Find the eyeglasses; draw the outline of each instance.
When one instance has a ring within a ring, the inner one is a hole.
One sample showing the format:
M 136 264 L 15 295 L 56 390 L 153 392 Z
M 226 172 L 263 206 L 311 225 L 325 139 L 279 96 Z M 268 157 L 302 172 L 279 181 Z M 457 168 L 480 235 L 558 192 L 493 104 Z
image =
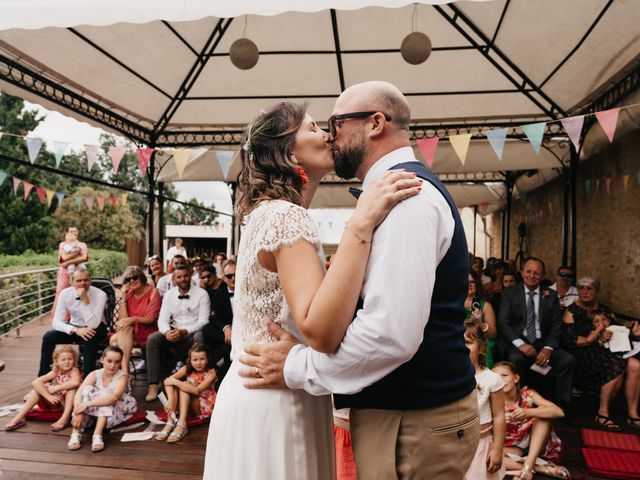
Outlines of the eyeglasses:
M 573 278 L 574 276 L 572 273 L 568 272 L 559 272 L 557 275 L 562 278 Z
M 382 112 L 374 111 L 362 111 L 360 112 L 355 112 L 342 114 L 332 115 L 328 120 L 329 134 L 332 139 L 336 137 L 337 131 L 341 126 L 343 122 L 337 123 L 337 121 L 351 119 L 363 119 L 368 117 L 377 113 L 383 113 L 385 120 L 389 122 L 393 119 L 388 115 Z
M 125 277 L 123 280 L 123 284 L 127 284 L 133 281 L 138 280 L 138 277 L 136 276 L 132 276 L 134 277 Z
M 231 274 L 227 274 L 226 273 L 225 278 L 230 279 L 235 278 L 235 273 L 229 273 Z

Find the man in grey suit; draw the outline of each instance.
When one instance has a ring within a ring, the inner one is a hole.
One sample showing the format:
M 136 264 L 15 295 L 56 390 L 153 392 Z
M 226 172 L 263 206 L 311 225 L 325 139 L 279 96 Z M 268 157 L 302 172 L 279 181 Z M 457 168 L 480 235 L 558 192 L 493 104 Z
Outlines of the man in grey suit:
M 559 348 L 562 323 L 562 313 L 555 290 L 541 288 L 540 284 L 545 272 L 545 266 L 541 259 L 530 257 L 525 261 L 522 271 L 523 282 L 507 289 L 502 293 L 498 322 L 499 339 L 498 344 L 501 356 L 516 366 L 526 384 L 532 377 L 530 368 L 534 362 L 539 367 L 551 366 L 556 378 L 555 395 L 560 406 L 566 412 L 570 401 L 575 358 L 569 353 Z

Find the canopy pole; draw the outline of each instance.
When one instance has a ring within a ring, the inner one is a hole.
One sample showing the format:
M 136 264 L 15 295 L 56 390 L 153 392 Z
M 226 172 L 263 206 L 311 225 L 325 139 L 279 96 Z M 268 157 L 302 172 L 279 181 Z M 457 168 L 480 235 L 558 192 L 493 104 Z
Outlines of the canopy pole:
M 158 195 L 159 193 L 158 202 L 158 234 L 159 238 L 158 249 L 159 249 L 158 254 L 162 256 L 163 252 L 163 240 L 165 236 L 164 230 L 165 232 L 164 209 L 164 197 L 163 199 L 164 191 L 164 182 L 158 182 Z
M 155 169 L 155 157 L 156 155 L 155 144 L 149 145 L 149 147 L 154 149 L 151 155 L 147 177 L 148 177 L 148 230 L 148 256 L 154 255 L 154 242 L 155 238 L 154 229 L 154 199 L 155 181 L 154 177 Z
M 571 149 L 570 165 L 571 177 L 570 175 L 571 185 L 571 265 L 574 271 L 575 276 L 577 273 L 577 196 L 577 179 L 579 163 L 579 152 L 576 152 L 575 149 Z
M 562 243 L 563 241 L 562 250 L 562 265 L 568 265 L 569 234 L 570 216 L 570 192 L 573 188 L 571 182 L 571 173 L 569 168 L 565 167 L 563 169 L 563 181 L 564 185 L 563 198 L 563 214 Z
M 500 258 L 503 259 L 505 258 L 505 237 L 506 215 L 506 204 L 501 210 L 501 251 Z
M 473 209 L 474 214 L 473 227 L 473 252 L 474 258 L 476 255 L 476 236 L 477 220 L 478 206 L 474 204 Z
M 511 210 L 512 205 L 513 179 L 512 174 L 509 172 L 506 173 L 507 189 L 506 219 L 506 235 L 504 259 L 505 261 L 509 259 L 510 239 Z
M 236 227 L 237 229 L 236 220 L 236 216 L 232 214 L 231 233 L 231 242 L 230 251 L 232 255 L 237 255 L 236 240 Z M 233 212 L 235 211 L 236 193 L 236 183 L 230 183 L 229 188 L 231 189 L 232 211 Z

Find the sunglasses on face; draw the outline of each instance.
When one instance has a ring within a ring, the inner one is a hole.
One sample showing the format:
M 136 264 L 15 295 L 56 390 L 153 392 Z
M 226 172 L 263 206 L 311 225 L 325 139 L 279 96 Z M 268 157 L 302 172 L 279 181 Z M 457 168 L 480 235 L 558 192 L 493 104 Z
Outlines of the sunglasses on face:
M 338 129 L 341 127 L 344 120 L 353 119 L 363 119 L 373 115 L 380 112 L 374 111 L 363 111 L 359 112 L 355 112 L 335 115 L 333 115 L 328 119 L 329 134 L 332 139 L 335 138 Z M 393 119 L 387 114 L 383 113 L 385 120 L 389 122 Z
M 558 275 L 561 278 L 573 278 L 574 276 L 572 273 L 568 272 L 559 272 Z
M 208 274 L 206 275 L 200 275 L 200 277 L 202 280 L 206 280 L 212 277 L 210 276 L 212 275 Z
M 235 278 L 235 273 L 229 273 L 231 274 L 227 274 L 226 273 L 225 278 L 230 279 Z
M 133 281 L 139 280 L 138 279 L 137 275 L 132 277 L 125 277 L 123 280 L 123 284 L 127 284 Z

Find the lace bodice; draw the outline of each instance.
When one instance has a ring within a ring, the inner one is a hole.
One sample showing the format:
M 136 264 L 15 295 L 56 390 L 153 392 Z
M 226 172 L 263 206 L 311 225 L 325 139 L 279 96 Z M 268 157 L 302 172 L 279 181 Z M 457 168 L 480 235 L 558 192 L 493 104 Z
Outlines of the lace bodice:
M 305 208 L 282 200 L 270 200 L 262 203 L 251 212 L 242 231 L 237 264 L 233 330 L 233 358 L 243 351 L 246 344 L 276 341 L 267 331 L 265 321 L 270 318 L 303 341 L 290 314 L 281 286 L 278 274 L 265 269 L 258 261 L 259 251 L 274 252 L 283 246 L 292 245 L 302 240 L 312 243 L 316 248 L 320 262 L 323 264 L 323 254 L 316 224 Z

